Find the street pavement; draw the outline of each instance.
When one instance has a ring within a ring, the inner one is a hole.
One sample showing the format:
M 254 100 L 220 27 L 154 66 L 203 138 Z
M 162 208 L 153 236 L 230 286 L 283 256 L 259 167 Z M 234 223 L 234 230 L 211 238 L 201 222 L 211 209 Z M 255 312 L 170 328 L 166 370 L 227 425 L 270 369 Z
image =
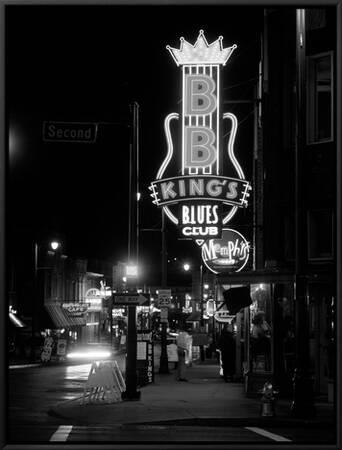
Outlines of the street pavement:
M 170 374 L 158 374 L 159 360 L 157 351 L 155 357 L 155 382 L 140 388 L 141 398 L 136 401 L 119 401 L 115 403 L 98 402 L 82 404 L 82 393 L 92 364 L 70 364 L 54 362 L 47 365 L 20 363 L 16 366 L 11 365 L 11 403 L 9 408 L 10 442 L 16 444 L 31 442 L 126 442 L 211 442 L 264 443 L 268 442 L 324 444 L 334 442 L 335 434 L 333 423 L 333 404 L 316 401 L 317 417 L 309 420 L 290 418 L 290 399 L 277 401 L 275 408 L 276 416 L 268 418 L 260 415 L 260 398 L 246 398 L 243 383 L 225 383 L 219 375 L 217 360 L 206 359 L 203 363 L 195 360 L 192 366 L 187 369 L 188 382 L 177 382 L 173 363 L 169 364 Z M 122 372 L 125 372 L 125 354 L 119 351 L 115 357 Z
M 176 371 L 172 368 L 168 374 L 159 374 L 157 368 L 154 382 L 141 388 L 141 396 L 139 400 L 120 401 L 109 403 L 100 400 L 94 403 L 82 402 L 82 396 L 55 405 L 49 412 L 52 416 L 63 418 L 74 425 L 92 425 L 101 424 L 102 426 L 124 424 L 156 425 L 160 424 L 196 426 L 269 426 L 332 426 L 333 408 L 332 404 L 322 402 L 316 404 L 317 413 L 315 418 L 306 420 L 291 418 L 290 413 L 291 400 L 278 400 L 275 405 L 275 417 L 261 417 L 261 398 L 246 398 L 243 384 L 232 382 L 226 384 L 219 375 L 216 360 L 207 360 L 203 363 L 197 361 L 187 368 L 187 382 L 176 381 Z

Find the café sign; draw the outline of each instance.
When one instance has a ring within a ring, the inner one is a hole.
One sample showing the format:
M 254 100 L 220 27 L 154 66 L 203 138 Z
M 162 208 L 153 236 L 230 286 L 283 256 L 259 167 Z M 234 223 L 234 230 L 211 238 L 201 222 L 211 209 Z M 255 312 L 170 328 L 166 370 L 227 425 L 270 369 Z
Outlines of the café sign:
M 75 303 L 69 302 L 67 302 L 62 304 L 62 307 L 69 315 L 74 316 L 78 316 L 82 315 L 86 313 L 88 309 L 88 305 L 84 303 L 80 303 L 76 302 Z
M 225 66 L 237 45 L 223 48 L 221 36 L 209 45 L 202 29 L 194 46 L 181 37 L 181 44 L 179 49 L 166 46 L 175 62 L 181 68 L 182 92 L 182 107 L 180 113 L 171 113 L 166 117 L 164 125 L 167 143 L 167 154 L 157 174 L 156 179 L 149 187 L 154 204 L 160 207 L 171 221 L 178 226 L 180 237 L 195 240 L 200 246 L 205 239 L 221 237 L 222 227 L 230 221 L 239 208 L 247 208 L 250 186 L 249 182 L 245 180 L 245 175 L 234 153 L 234 145 L 237 129 L 237 119 L 232 113 L 221 113 L 221 67 Z M 180 142 L 174 149 L 171 131 L 171 122 L 177 122 L 181 137 Z M 228 137 L 225 151 L 223 148 L 224 140 L 223 131 Z M 230 127 L 226 127 L 227 119 Z M 231 176 L 226 176 L 227 170 Z
M 205 241 L 201 248 L 202 252 L 202 259 L 207 268 L 215 274 L 231 272 L 238 272 L 242 270 L 248 262 L 250 250 L 250 245 L 243 235 L 235 230 L 228 228 L 222 230 L 222 239 L 210 239 Z

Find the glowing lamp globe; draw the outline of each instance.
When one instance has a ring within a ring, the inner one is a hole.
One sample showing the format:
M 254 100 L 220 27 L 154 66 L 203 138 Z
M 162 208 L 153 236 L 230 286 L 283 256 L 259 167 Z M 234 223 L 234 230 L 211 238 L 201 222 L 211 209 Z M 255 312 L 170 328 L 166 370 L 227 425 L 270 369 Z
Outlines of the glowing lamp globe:
M 50 243 L 52 250 L 56 250 L 58 249 L 60 245 L 59 242 L 55 241 L 54 241 Z

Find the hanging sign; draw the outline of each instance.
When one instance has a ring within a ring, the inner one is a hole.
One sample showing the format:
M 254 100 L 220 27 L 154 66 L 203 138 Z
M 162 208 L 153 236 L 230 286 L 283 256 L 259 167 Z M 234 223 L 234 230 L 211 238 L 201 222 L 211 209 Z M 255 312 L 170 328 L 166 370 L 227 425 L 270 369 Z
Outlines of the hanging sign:
M 231 272 L 240 272 L 247 263 L 249 257 L 250 245 L 242 234 L 232 229 L 227 228 L 222 230 L 222 239 L 208 239 L 202 246 L 202 258 L 207 268 L 215 274 Z
M 231 220 L 239 208 L 247 207 L 250 185 L 245 179 L 244 173 L 234 154 L 234 145 L 237 128 L 237 120 L 234 114 L 221 112 L 221 66 L 225 66 L 237 45 L 223 48 L 221 35 L 216 41 L 209 45 L 202 29 L 194 45 L 181 38 L 180 49 L 166 46 L 177 65 L 181 67 L 182 85 L 182 108 L 180 113 L 170 113 L 165 120 L 165 129 L 168 148 L 167 154 L 157 174 L 156 179 L 149 187 L 154 204 L 162 208 L 170 220 L 178 226 L 180 238 L 194 239 L 200 246 L 204 239 L 221 237 L 222 227 Z M 171 121 L 178 121 L 181 133 L 179 148 L 174 149 L 170 127 Z M 174 164 L 171 169 L 167 169 L 174 158 L 181 161 L 176 174 Z M 223 129 L 228 136 L 227 148 L 223 152 Z M 230 128 L 225 127 L 226 119 L 230 122 Z M 232 176 L 224 176 L 228 169 Z
M 235 315 L 230 314 L 230 312 L 226 310 L 219 310 L 215 312 L 214 317 L 215 320 L 220 323 L 228 323 L 230 324 L 235 317 Z

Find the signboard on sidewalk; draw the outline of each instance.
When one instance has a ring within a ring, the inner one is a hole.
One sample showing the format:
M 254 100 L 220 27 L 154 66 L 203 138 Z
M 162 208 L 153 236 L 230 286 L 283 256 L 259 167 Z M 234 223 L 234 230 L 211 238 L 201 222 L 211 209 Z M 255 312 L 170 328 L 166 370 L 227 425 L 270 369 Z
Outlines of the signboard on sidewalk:
M 66 355 L 67 341 L 66 339 L 58 339 L 57 343 L 56 354 L 59 356 L 64 356 Z
M 178 362 L 178 358 L 177 345 L 173 343 L 167 345 L 167 352 L 168 362 Z
M 142 332 L 137 332 L 137 358 L 136 365 L 138 377 L 138 385 L 143 386 L 154 381 L 154 373 L 153 352 L 153 348 L 152 333 L 147 331 Z

